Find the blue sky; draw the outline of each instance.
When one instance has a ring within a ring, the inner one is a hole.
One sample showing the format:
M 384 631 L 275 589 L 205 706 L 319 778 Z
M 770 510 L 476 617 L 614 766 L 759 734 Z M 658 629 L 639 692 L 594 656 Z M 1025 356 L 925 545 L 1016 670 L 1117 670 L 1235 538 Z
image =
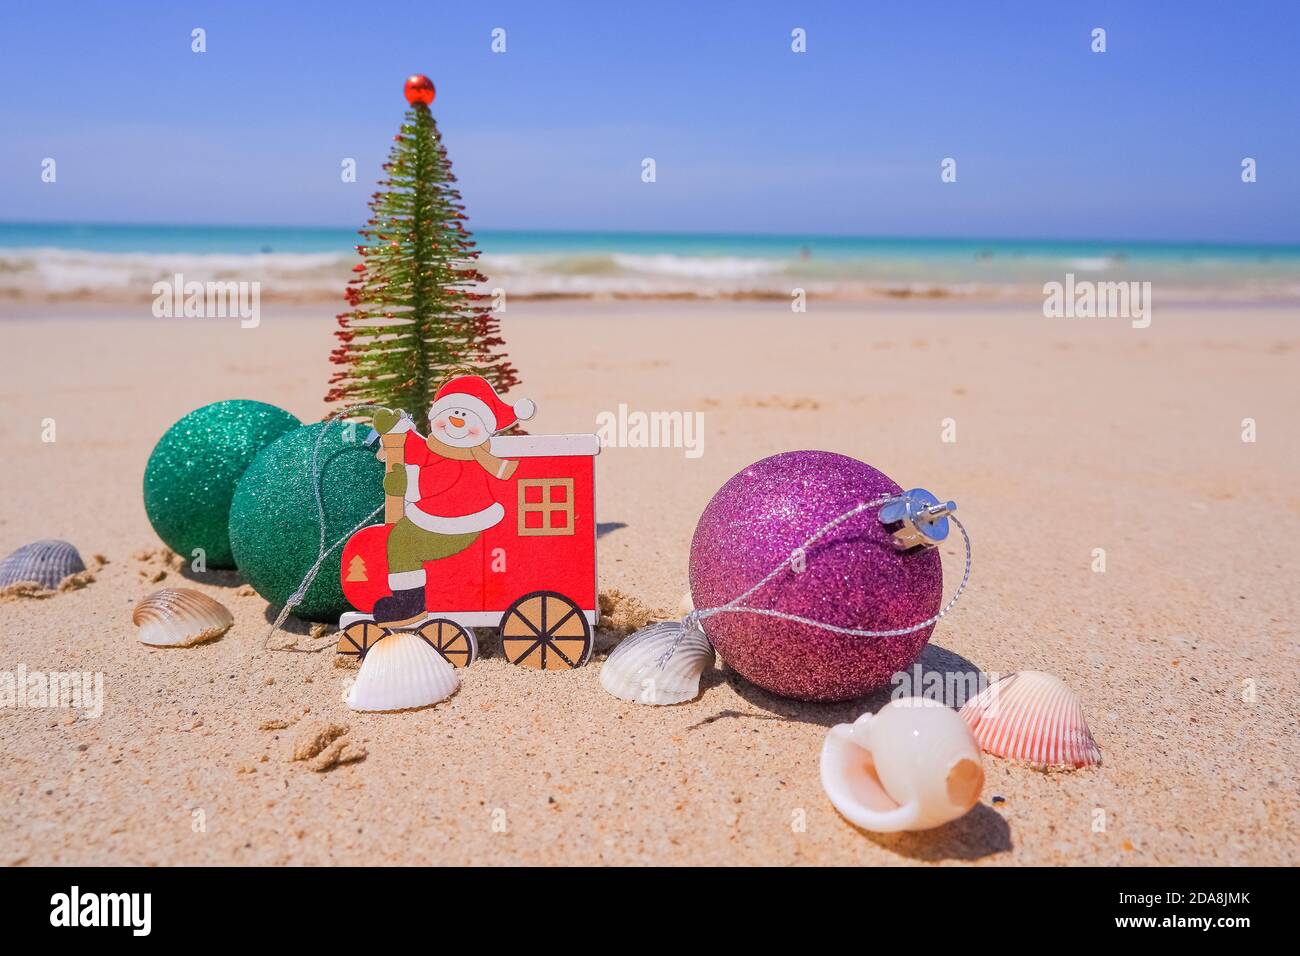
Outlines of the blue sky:
M 0 48 L 0 220 L 357 226 L 405 106 L 400 87 L 407 72 L 426 72 L 439 87 L 435 110 L 464 191 L 472 227 L 1300 242 L 1300 2 L 719 3 L 125 3 L 7 4 Z M 341 158 L 358 160 L 358 183 L 340 182 Z M 58 183 L 40 182 L 41 159 L 58 160 Z M 1090 53 L 1090 30 L 1106 28 L 1108 52 Z M 1257 159 L 1259 182 L 1240 182 L 1240 161 Z M 792 28 L 807 29 L 808 53 L 790 52 Z M 193 27 L 206 28 L 208 53 L 189 51 Z M 940 183 L 942 158 L 957 159 L 957 183 Z M 506 29 L 507 53 L 489 51 L 492 28 Z M 658 182 L 642 183 L 639 163 L 656 159 Z

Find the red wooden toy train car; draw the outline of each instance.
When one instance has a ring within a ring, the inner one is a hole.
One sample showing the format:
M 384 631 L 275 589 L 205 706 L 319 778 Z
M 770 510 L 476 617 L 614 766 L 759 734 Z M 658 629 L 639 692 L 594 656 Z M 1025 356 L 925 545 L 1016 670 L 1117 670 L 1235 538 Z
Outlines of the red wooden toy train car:
M 505 514 L 461 552 L 424 563 L 425 617 L 396 627 L 375 623 L 375 603 L 392 595 L 387 556 L 395 521 L 411 511 L 410 499 L 390 508 L 385 523 L 364 528 L 347 541 L 341 560 L 341 583 L 346 598 L 357 610 L 341 616 L 339 653 L 360 656 L 394 629 L 415 631 L 455 666 L 468 666 L 479 651 L 472 628 L 499 626 L 505 655 L 513 663 L 540 669 L 565 669 L 583 665 L 590 657 L 598 614 L 596 568 L 596 518 L 594 506 L 594 457 L 600 450 L 596 435 L 493 436 L 487 446 L 494 457 L 519 464 L 508 478 L 485 483 Z

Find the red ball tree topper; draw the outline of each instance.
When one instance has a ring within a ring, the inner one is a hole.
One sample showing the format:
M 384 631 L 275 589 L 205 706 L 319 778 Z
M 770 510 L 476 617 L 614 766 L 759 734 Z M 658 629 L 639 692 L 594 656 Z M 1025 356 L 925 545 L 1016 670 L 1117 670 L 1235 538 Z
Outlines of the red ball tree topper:
M 426 76 L 422 74 L 413 74 L 406 80 L 404 90 L 407 102 L 412 105 L 421 104 L 428 106 L 435 100 L 436 90 L 432 81 Z

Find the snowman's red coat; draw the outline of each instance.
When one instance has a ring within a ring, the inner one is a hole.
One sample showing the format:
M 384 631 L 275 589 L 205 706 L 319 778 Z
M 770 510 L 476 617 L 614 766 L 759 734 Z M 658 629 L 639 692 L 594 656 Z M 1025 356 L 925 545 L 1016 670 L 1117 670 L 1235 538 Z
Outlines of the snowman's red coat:
M 403 446 L 405 463 L 418 469 L 418 500 L 408 501 L 407 513 L 418 526 L 441 533 L 458 533 L 483 530 L 501 520 L 503 511 L 496 503 L 489 486 L 490 477 L 478 461 L 449 459 L 430 449 L 425 439 L 413 432 L 408 432 Z M 419 513 L 412 513 L 413 506 Z

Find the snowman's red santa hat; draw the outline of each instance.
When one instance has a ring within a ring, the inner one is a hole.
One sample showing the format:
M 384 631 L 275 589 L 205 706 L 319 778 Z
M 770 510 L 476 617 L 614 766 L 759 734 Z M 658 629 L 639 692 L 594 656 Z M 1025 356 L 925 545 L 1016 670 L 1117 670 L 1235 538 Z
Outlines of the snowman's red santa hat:
M 434 401 L 429 410 L 430 421 L 442 413 L 458 408 L 473 412 L 479 416 L 491 432 L 497 432 L 513 426 L 517 422 L 531 419 L 536 413 L 535 403 L 528 399 L 522 399 L 511 405 L 501 400 L 489 382 L 481 376 L 463 375 L 448 380 L 436 392 Z

